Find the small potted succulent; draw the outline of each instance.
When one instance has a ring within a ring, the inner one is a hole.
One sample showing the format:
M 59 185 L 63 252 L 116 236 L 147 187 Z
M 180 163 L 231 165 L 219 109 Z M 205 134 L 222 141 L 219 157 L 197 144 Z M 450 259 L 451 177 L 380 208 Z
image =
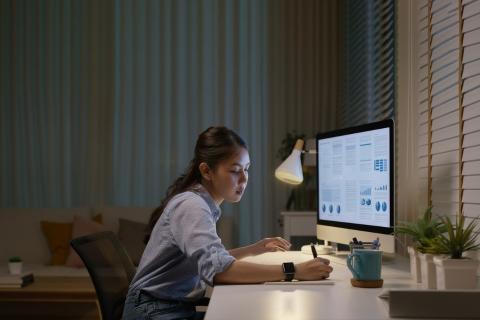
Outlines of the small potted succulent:
M 465 217 L 459 214 L 454 225 L 449 217 L 443 217 L 442 220 L 446 229 L 445 233 L 439 235 L 431 241 L 431 246 L 437 253 L 445 255 L 434 257 L 434 263 L 436 268 L 437 278 L 437 289 L 473 289 L 477 288 L 477 269 L 479 264 L 478 260 L 464 257 L 463 254 L 468 251 L 480 249 L 480 244 L 477 243 L 478 233 L 477 221 L 473 220 L 465 227 Z
M 404 234 L 411 238 L 414 242 L 413 246 L 407 248 L 410 256 L 410 270 L 417 283 L 423 283 L 425 288 L 432 289 L 436 287 L 436 272 L 433 260 L 433 251 L 430 241 L 440 234 L 444 232 L 445 228 L 442 221 L 438 218 L 434 218 L 432 214 L 432 207 L 428 207 L 425 211 L 423 215 L 413 222 L 404 222 L 395 227 L 395 234 Z
M 9 270 L 10 274 L 14 275 L 18 275 L 22 273 L 22 264 L 23 266 L 22 260 L 20 257 L 16 256 L 9 258 Z

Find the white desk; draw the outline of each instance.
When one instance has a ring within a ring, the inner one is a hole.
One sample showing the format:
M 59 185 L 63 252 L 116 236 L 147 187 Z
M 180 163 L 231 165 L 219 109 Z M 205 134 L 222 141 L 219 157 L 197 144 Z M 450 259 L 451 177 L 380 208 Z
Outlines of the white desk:
M 376 289 L 353 288 L 350 283 L 351 274 L 346 266 L 344 258 L 322 256 L 330 259 L 334 270 L 329 278 L 336 281 L 334 285 L 229 285 L 215 286 L 211 298 L 206 315 L 205 320 L 226 319 L 287 319 L 291 320 L 298 319 L 388 319 L 388 303 L 378 298 L 378 294 L 384 289 L 393 288 L 416 288 L 417 286 L 410 278 L 407 261 L 403 258 L 390 264 L 383 264 L 382 269 L 382 276 L 384 280 L 384 287 Z M 312 258 L 312 256 L 296 252 L 277 252 L 244 259 L 246 261 L 269 264 L 278 264 L 291 261 L 298 263 Z

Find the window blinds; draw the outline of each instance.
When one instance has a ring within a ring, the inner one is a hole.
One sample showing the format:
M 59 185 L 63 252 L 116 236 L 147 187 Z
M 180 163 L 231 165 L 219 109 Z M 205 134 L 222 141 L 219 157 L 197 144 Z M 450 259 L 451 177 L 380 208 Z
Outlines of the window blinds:
M 395 90 L 395 0 L 389 0 L 344 0 L 343 5 L 343 28 L 345 39 L 343 44 L 344 58 L 343 83 L 340 94 L 341 107 L 340 124 L 343 127 L 357 125 L 393 117 L 395 104 L 394 100 Z
M 422 185 L 428 192 L 428 203 L 433 206 L 433 212 L 438 215 L 448 215 L 453 216 L 459 212 L 463 212 L 467 218 L 480 218 L 480 0 L 424 0 L 417 2 L 418 37 L 417 42 L 417 90 L 419 135 L 418 139 L 419 173 Z
M 462 115 L 463 125 L 463 164 L 462 173 L 463 179 L 462 183 L 463 193 L 462 197 L 464 214 L 468 217 L 480 217 L 480 1 L 464 1 L 464 7 L 462 13 L 463 24 L 462 28 L 463 42 L 463 53 L 462 57 L 463 71 L 461 76 L 463 83 L 462 89 L 463 99 L 463 111 Z

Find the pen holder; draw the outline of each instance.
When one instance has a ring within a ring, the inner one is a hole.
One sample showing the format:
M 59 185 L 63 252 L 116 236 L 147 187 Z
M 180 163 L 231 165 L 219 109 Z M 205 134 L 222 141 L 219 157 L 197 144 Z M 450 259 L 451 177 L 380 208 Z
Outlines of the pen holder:
M 356 244 L 355 244 L 351 242 L 349 243 L 350 253 L 352 253 L 354 249 L 366 249 L 377 250 L 377 247 L 371 242 L 364 242 Z
M 349 245 L 350 249 L 350 253 L 353 253 L 353 250 L 356 249 L 362 249 L 379 250 L 380 246 L 380 243 L 378 238 L 371 242 L 367 242 L 357 241 L 355 237 L 354 239 L 355 242 L 350 241 Z

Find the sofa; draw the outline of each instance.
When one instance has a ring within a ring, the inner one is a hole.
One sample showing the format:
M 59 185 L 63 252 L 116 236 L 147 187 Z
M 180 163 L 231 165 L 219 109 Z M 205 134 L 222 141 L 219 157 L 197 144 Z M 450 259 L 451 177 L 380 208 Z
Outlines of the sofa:
M 153 208 L 123 207 L 103 207 L 99 208 L 0 208 L 0 256 L 1 266 L 0 272 L 6 272 L 9 258 L 13 256 L 17 256 L 21 257 L 24 263 L 24 269 L 34 272 L 35 276 L 76 276 L 89 277 L 85 268 L 68 267 L 60 265 L 50 265 L 52 255 L 45 236 L 41 226 L 41 221 L 60 222 L 66 223 L 73 222 L 75 216 L 90 219 L 96 215 L 101 214 L 102 223 L 106 229 L 118 233 L 119 229 L 119 218 L 142 223 L 147 223 Z

